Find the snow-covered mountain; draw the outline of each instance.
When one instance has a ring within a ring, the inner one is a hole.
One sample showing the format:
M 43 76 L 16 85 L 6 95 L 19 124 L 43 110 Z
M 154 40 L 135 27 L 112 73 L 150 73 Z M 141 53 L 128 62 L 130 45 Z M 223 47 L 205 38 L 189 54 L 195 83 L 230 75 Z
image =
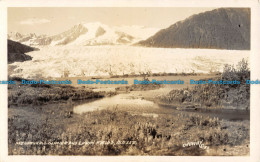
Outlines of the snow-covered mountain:
M 152 28 L 148 28 L 141 26 L 117 26 L 113 27 L 103 24 L 99 22 L 95 22 L 91 23 L 80 23 L 74 26 L 70 29 L 66 31 L 56 35 L 52 36 L 46 36 L 44 35 L 38 36 L 34 34 L 23 35 L 17 32 L 10 33 L 8 36 L 8 39 L 14 40 L 24 44 L 33 46 L 37 46 L 52 45 L 50 46 L 59 45 L 78 45 L 82 46 L 105 45 L 118 45 L 122 44 L 127 45 L 135 43 L 146 39 L 156 33 L 160 29 Z
M 37 45 L 36 41 L 47 37 L 46 35 L 38 35 L 38 37 L 35 33 L 23 34 L 22 34 L 18 32 L 10 32 L 8 35 L 8 39 L 14 41 L 27 45 Z

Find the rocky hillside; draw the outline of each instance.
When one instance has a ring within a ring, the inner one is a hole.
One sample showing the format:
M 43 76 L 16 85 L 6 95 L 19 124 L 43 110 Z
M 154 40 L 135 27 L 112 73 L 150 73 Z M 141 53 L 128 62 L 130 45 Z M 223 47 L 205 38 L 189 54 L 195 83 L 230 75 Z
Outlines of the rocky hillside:
M 151 37 L 136 44 L 150 47 L 179 48 L 197 48 L 218 49 L 241 50 L 250 50 L 250 9 L 244 8 L 220 8 L 214 10 L 194 15 L 182 21 L 176 23 L 165 29 L 161 30 Z
M 19 62 L 28 61 L 26 60 L 30 60 L 33 58 L 25 54 L 24 53 L 36 50 L 36 49 L 22 44 L 11 40 L 8 40 L 8 63 Z

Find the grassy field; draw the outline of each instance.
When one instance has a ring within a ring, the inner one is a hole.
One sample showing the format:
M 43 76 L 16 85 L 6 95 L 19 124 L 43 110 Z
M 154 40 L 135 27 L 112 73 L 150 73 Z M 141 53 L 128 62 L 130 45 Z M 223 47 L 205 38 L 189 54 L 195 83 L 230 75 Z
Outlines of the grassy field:
M 122 111 L 118 108 L 89 112 L 82 115 L 72 114 L 68 115 L 69 106 L 65 104 L 55 105 L 51 105 L 38 107 L 24 107 L 22 110 L 18 108 L 9 110 L 9 117 L 8 121 L 9 125 L 9 154 L 12 155 L 175 155 L 179 156 L 184 155 L 249 155 L 249 121 L 237 122 L 233 122 L 195 115 L 188 115 L 181 112 L 177 114 L 166 113 L 162 113 L 155 117 L 141 115 L 141 112 L 136 112 L 140 115 L 134 115 L 126 111 Z M 195 145 L 191 146 L 183 147 L 183 144 L 200 141 L 208 148 L 201 148 Z M 47 144 L 37 145 L 27 145 L 19 144 L 19 142 L 42 142 Z M 71 144 L 64 144 L 67 142 L 71 142 Z M 86 144 L 78 144 L 84 142 Z

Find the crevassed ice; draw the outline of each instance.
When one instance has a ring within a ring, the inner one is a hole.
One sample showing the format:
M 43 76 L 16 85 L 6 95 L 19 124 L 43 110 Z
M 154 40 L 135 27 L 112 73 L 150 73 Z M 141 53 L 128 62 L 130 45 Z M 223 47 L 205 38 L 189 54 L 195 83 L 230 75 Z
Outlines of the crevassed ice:
M 180 73 L 184 72 L 188 73 L 192 72 L 203 73 L 222 71 L 225 64 L 235 65 L 244 58 L 249 61 L 250 51 L 224 50 L 200 49 L 181 49 L 159 48 L 151 48 L 128 46 L 91 46 L 87 47 L 61 46 L 50 47 L 51 46 L 42 48 L 38 51 L 26 53 L 34 58 L 30 61 L 13 63 L 12 65 L 18 65 L 11 76 L 18 76 L 26 78 L 41 77 L 62 77 L 65 71 L 70 77 L 79 76 L 99 76 L 131 74 L 138 74 L 151 72 L 152 73 Z

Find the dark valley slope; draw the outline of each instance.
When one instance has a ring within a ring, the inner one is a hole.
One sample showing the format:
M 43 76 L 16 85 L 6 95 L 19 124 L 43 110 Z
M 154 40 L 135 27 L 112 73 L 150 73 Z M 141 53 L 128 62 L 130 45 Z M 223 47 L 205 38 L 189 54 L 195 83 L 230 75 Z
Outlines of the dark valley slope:
M 19 62 L 28 61 L 26 60 L 31 60 L 32 58 L 32 57 L 25 54 L 24 53 L 36 50 L 36 48 L 33 48 L 22 44 L 11 40 L 8 40 L 8 63 Z
M 241 50 L 250 50 L 250 9 L 246 8 L 220 8 L 195 15 L 188 18 L 183 21 L 178 22 L 172 25 L 166 29 L 161 30 L 151 37 L 144 41 L 140 41 L 137 45 L 152 47 L 177 48 L 197 48 L 218 49 Z

